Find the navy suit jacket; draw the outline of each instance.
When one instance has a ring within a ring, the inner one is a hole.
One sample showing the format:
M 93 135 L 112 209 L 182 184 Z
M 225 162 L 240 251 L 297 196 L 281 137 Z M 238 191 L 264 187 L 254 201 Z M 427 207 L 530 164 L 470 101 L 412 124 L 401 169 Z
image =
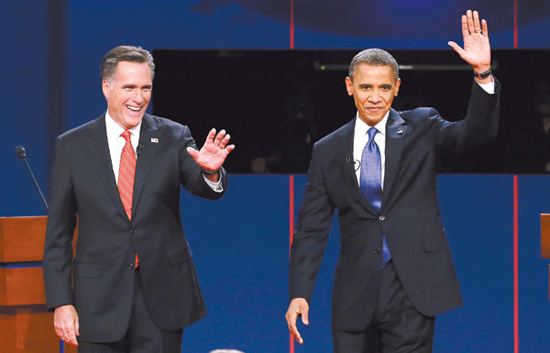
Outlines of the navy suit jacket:
M 354 120 L 317 142 L 314 146 L 303 203 L 300 209 L 291 251 L 289 291 L 291 298 L 303 297 L 310 301 L 333 219 L 334 209 L 338 211 L 341 250 L 337 264 L 333 288 L 332 317 L 333 330 L 362 331 L 371 321 L 380 277 L 382 240 L 385 235 L 397 274 L 413 305 L 424 315 L 433 316 L 462 305 L 461 294 L 439 210 L 436 185 L 438 160 L 445 154 L 455 154 L 480 146 L 496 137 L 498 124 L 500 84 L 495 79 L 495 95 L 488 95 L 477 83 L 473 84 L 466 117 L 460 122 L 449 122 L 441 118 L 434 108 L 419 108 L 401 113 L 391 109 L 386 129 L 385 175 L 381 210 L 376 211 L 362 193 L 358 185 L 353 159 Z
M 138 253 L 140 270 L 146 304 L 154 321 L 162 330 L 171 331 L 187 326 L 203 317 L 206 311 L 192 259 L 192 254 L 185 236 L 181 220 L 179 203 L 181 184 L 191 193 L 209 199 L 221 198 L 222 194 L 213 191 L 205 182 L 200 168 L 186 151 L 187 146 L 196 147 L 188 127 L 168 120 L 146 114 L 143 119 L 140 134 L 131 221 L 127 217 L 120 199 L 114 175 L 106 137 L 105 114 L 58 137 L 52 171 L 50 204 L 44 253 L 44 276 L 48 309 L 67 304 L 75 305 L 80 321 L 80 339 L 93 342 L 108 342 L 120 339 L 126 331 L 129 322 L 135 284 L 134 253 Z M 76 253 L 73 260 L 73 232 L 78 222 Z M 227 187 L 227 174 L 222 170 L 223 189 Z

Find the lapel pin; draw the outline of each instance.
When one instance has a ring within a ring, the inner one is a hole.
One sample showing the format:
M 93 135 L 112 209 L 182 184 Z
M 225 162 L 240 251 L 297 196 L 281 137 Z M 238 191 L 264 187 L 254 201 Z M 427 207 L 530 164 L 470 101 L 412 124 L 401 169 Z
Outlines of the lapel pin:
M 157 138 L 151 138 L 151 143 L 158 143 L 159 141 L 159 139 Z
M 397 133 L 399 135 L 403 134 L 403 130 L 398 130 Z

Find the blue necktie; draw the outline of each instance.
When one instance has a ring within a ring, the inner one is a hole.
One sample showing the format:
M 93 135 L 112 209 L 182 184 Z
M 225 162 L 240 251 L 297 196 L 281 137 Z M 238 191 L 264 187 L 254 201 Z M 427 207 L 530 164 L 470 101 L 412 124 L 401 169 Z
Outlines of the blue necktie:
M 363 150 L 361 160 L 360 185 L 362 192 L 376 210 L 380 211 L 382 198 L 381 177 L 381 158 L 378 146 L 375 142 L 374 138 L 378 130 L 372 126 L 368 131 L 369 139 Z M 391 255 L 384 236 L 383 238 L 382 261 L 382 268 L 390 260 Z

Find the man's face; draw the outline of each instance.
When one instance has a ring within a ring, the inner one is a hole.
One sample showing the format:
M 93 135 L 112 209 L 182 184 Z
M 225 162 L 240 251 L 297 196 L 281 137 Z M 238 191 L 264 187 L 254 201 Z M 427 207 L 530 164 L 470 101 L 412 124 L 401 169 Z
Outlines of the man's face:
M 352 78 L 347 77 L 345 81 L 348 94 L 354 97 L 355 105 L 358 111 L 359 117 L 363 121 L 370 126 L 373 126 L 380 122 L 391 107 L 394 97 L 398 95 L 401 80 L 399 78 L 396 82 L 391 66 L 372 66 L 364 64 L 360 64 L 356 69 Z
M 103 79 L 102 84 L 103 93 L 107 101 L 109 114 L 113 119 L 119 125 L 126 130 L 136 126 L 140 123 L 146 111 L 151 97 L 152 85 L 151 71 L 147 63 L 139 63 L 122 61 L 118 63 L 115 73 L 110 80 Z

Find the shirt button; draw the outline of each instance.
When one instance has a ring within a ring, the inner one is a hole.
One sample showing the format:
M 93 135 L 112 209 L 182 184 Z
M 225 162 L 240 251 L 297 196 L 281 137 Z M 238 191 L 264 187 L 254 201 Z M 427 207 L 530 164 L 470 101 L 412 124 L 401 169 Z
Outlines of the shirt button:
M 131 271 L 134 269 L 134 265 L 133 264 L 129 264 L 128 266 L 128 270 Z
M 375 254 L 380 254 L 381 253 L 381 249 L 380 248 L 376 248 L 374 251 Z
M 130 229 L 130 233 L 132 234 L 136 234 L 136 230 L 134 229 Z
M 379 219 L 380 221 L 384 221 L 385 220 L 385 216 L 381 215 L 380 214 Z

